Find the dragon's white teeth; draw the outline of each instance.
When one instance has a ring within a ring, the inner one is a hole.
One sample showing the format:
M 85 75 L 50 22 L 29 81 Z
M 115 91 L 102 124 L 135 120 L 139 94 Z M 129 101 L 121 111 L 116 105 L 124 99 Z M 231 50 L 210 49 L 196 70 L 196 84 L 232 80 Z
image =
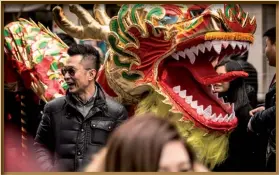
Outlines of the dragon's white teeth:
M 187 48 L 186 53 L 192 65 L 193 64 L 194 64 L 196 57 L 192 51 L 188 49 Z
M 212 43 L 210 41 L 206 41 L 204 44 L 204 46 L 208 49 L 206 50 L 211 51 L 212 47 Z
M 243 48 L 246 49 L 247 47 L 247 42 L 244 42 L 243 44 Z
M 225 117 L 222 117 L 218 119 L 218 122 L 222 122 L 226 119 L 228 118 L 228 114 L 226 114 Z
M 244 42 L 243 44 L 243 48 L 246 49 L 247 49 L 247 48 L 249 44 L 248 42 Z
M 215 112 L 213 115 L 212 112 L 212 107 L 210 104 L 205 110 L 203 105 L 198 106 L 198 102 L 197 101 L 193 101 L 193 96 L 187 96 L 187 92 L 186 90 L 182 90 L 181 92 L 181 86 L 179 85 L 174 87 L 173 86 L 173 90 L 177 95 L 178 93 L 180 97 L 185 99 L 185 102 L 191 106 L 192 108 L 196 109 L 198 115 L 203 115 L 206 119 L 211 120 L 215 122 L 221 122 L 225 121 L 228 122 L 232 121 L 235 118 L 234 105 L 232 102 L 231 106 L 233 110 L 232 114 L 230 115 L 226 114 L 223 118 L 221 113 L 217 118 Z M 224 104 L 230 106 L 229 102 Z M 172 109 L 175 110 L 177 109 Z
M 193 101 L 191 104 L 191 107 L 196 109 L 198 104 L 197 105 L 197 101 Z
M 179 93 L 180 92 L 180 88 L 182 87 L 178 86 L 175 86 L 174 88 L 173 86 L 173 90 L 175 93 Z
M 219 116 L 213 119 L 210 120 L 213 120 L 215 122 L 219 121 L 222 117 L 222 114 L 219 115 Z
M 199 51 L 198 47 L 192 46 L 194 47 L 191 47 L 190 51 L 196 55 L 197 57 L 199 52 Z
M 186 56 L 184 51 L 179 51 L 178 54 L 179 56 L 185 58 L 185 56 Z
M 225 120 L 229 122 L 232 121 L 235 117 L 235 113 L 233 113 Z
M 223 42 L 222 43 L 222 44 L 224 47 L 225 50 L 228 46 L 229 44 L 229 42 L 225 41 Z
M 201 105 L 197 107 L 197 113 L 200 115 L 204 114 L 203 113 L 203 105 Z
M 233 49 L 235 49 L 237 44 L 236 41 L 230 41 L 230 45 L 231 45 Z
M 180 57 L 184 58 L 188 57 L 189 60 L 191 64 L 194 64 L 197 58 L 195 57 L 199 55 L 199 52 L 205 53 L 205 49 L 206 49 L 210 52 L 212 49 L 213 48 L 215 52 L 219 55 L 220 55 L 223 48 L 226 49 L 230 44 L 233 49 L 236 49 L 236 47 L 240 48 L 240 50 L 245 49 L 246 50 L 248 50 L 250 45 L 251 44 L 247 42 L 233 41 L 207 41 L 204 43 L 202 43 L 196 46 L 192 46 L 191 48 L 185 48 L 184 51 L 179 51 L 171 55 L 175 60 L 179 61 Z M 240 52 L 242 51 L 238 51 Z
M 179 55 L 177 53 L 173 53 L 171 56 L 176 60 L 179 61 Z
M 204 116 L 208 117 L 212 115 L 212 107 L 210 104 L 203 112 Z
M 243 43 L 244 42 L 236 42 L 237 45 L 239 49 L 242 49 Z
M 214 114 L 208 117 L 205 117 L 210 120 L 216 119 L 216 114 L 214 112 Z
M 222 43 L 218 41 L 213 41 L 212 43 L 213 47 L 217 54 L 220 54 L 221 52 L 222 47 Z
M 184 101 L 188 104 L 191 104 L 192 102 L 193 96 L 186 96 L 186 100 Z
M 205 48 L 204 44 L 200 44 L 196 47 L 203 53 L 205 52 Z
M 186 90 L 181 91 L 179 92 L 179 96 L 182 98 L 186 98 Z

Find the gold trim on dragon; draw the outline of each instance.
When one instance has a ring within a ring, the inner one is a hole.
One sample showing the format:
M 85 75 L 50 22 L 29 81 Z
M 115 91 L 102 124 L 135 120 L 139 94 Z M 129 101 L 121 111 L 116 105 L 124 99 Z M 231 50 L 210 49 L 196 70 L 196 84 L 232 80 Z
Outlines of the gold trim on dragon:
M 252 34 L 248 33 L 244 33 L 232 32 L 228 33 L 224 32 L 209 32 L 211 33 L 206 33 L 205 36 L 205 40 L 235 40 L 248 41 L 252 43 L 254 42 L 254 38 Z

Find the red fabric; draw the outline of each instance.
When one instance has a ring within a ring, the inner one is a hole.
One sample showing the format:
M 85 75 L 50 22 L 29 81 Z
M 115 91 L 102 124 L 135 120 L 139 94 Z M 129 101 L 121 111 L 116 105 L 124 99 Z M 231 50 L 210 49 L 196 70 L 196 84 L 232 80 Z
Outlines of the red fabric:
M 195 4 L 193 5 L 189 5 L 187 11 L 184 15 L 185 19 L 189 20 L 193 18 L 190 13 L 191 10 L 198 10 L 205 9 L 210 5 L 208 4 Z
M 179 8 L 182 6 L 171 4 L 163 4 L 165 5 L 161 5 L 165 10 L 166 11 L 166 15 L 177 16 L 179 16 L 183 14 L 182 10 Z
M 40 63 L 35 66 L 36 75 L 40 81 L 41 81 L 48 86 L 46 90 L 45 89 L 45 94 L 44 94 L 46 98 L 47 99 L 49 100 L 53 98 L 55 93 L 61 94 L 61 95 L 65 94 L 65 90 L 61 87 L 61 85 L 58 81 L 54 79 L 54 80 L 49 79 L 49 77 L 47 74 L 50 69 L 51 63 L 52 65 L 53 58 L 50 56 L 45 56 L 41 63 Z
M 116 97 L 117 96 L 115 92 L 111 89 L 107 82 L 107 80 L 105 74 L 105 70 L 103 69 L 103 65 L 100 70 L 98 72 L 97 82 L 99 83 L 107 94 L 113 97 Z
M 56 80 L 48 80 L 48 86 L 45 92 L 45 94 L 44 94 L 47 100 L 50 100 L 55 97 L 53 96 L 57 93 L 63 95 L 65 94 L 65 90 L 61 87 L 60 83 Z
M 163 38 L 165 37 L 163 32 L 158 35 L 160 36 L 155 36 L 153 35 L 152 26 L 148 23 L 146 23 L 147 31 L 148 29 L 149 36 L 150 37 L 146 38 L 141 37 L 141 33 L 136 27 L 132 27 L 127 31 L 136 38 L 137 38 L 140 44 L 139 43 L 139 48 L 130 47 L 126 49 L 134 53 L 139 57 L 140 61 L 140 65 L 133 64 L 131 70 L 137 70 L 142 71 L 145 76 L 145 77 L 149 78 L 153 76 L 154 75 L 150 75 L 152 69 L 155 65 L 154 63 L 160 58 L 164 56 L 171 48 L 173 44 L 173 38 L 167 41 Z
M 53 58 L 51 57 L 44 57 L 44 58 L 41 63 L 40 63 L 36 65 L 35 66 L 36 73 L 41 81 L 46 84 L 49 82 L 47 81 L 50 81 L 48 76 L 47 73 L 49 71 L 51 63 L 52 63 Z

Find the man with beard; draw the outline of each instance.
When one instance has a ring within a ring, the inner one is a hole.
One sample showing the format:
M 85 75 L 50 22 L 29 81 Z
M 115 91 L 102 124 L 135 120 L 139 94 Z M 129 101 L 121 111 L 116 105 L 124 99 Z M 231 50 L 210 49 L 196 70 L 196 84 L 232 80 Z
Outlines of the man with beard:
M 43 117 L 38 129 L 35 141 L 37 161 L 40 163 L 42 169 L 46 171 L 79 171 L 91 161 L 92 154 L 96 153 L 100 148 L 104 146 L 111 132 L 127 118 L 127 112 L 123 106 L 114 101 L 106 95 L 101 86 L 95 81 L 98 70 L 100 66 L 100 57 L 98 51 L 89 45 L 77 44 L 71 46 L 68 50 L 69 58 L 61 71 L 68 86 L 67 95 L 55 99 L 45 105 Z

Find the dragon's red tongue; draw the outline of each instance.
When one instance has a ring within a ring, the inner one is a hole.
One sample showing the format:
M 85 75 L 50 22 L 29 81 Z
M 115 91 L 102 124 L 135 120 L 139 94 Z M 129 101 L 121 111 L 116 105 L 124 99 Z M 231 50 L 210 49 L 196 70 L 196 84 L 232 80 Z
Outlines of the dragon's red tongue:
M 247 77 L 248 75 L 246 72 L 242 71 L 234 71 L 224 74 L 220 75 L 216 73 L 216 72 L 210 63 L 206 63 L 207 61 L 208 60 L 200 59 L 196 59 L 195 63 L 193 64 L 192 64 L 189 62 L 186 63 L 186 65 L 189 70 L 195 78 L 200 84 L 207 85 L 214 84 L 220 82 L 229 82 L 239 77 Z

